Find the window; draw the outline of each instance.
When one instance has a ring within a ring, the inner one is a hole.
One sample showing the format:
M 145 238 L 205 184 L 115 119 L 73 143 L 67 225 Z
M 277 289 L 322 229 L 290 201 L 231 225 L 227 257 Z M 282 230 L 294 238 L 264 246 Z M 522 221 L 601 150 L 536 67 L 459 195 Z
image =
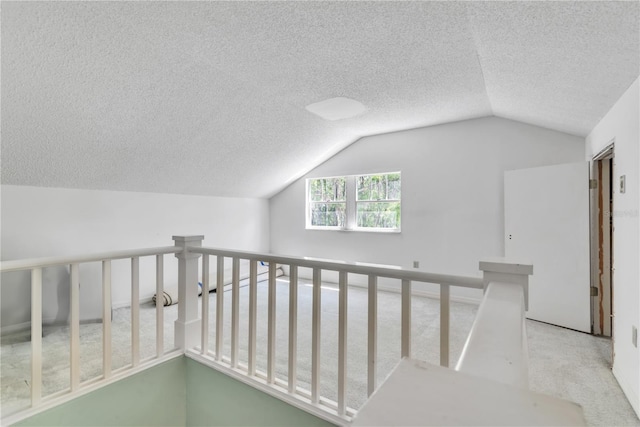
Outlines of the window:
M 371 231 L 400 231 L 401 219 L 401 175 L 399 171 L 393 173 L 373 174 L 307 179 L 307 228 L 314 229 L 325 229 Z
M 375 175 L 362 175 L 356 177 L 357 190 L 356 207 L 356 228 L 363 228 L 386 229 L 400 229 L 400 173 L 391 173 L 393 174 Z
M 332 178 L 321 178 L 308 180 L 308 206 L 310 214 L 310 223 L 311 227 L 329 227 L 344 228 L 346 223 L 346 177 L 334 177 Z

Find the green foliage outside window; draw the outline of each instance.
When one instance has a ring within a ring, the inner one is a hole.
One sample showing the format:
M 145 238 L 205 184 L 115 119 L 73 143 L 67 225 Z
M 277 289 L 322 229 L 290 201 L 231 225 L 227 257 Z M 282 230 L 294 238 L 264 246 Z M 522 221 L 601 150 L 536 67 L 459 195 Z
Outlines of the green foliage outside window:
M 343 229 L 353 229 L 362 228 L 400 230 L 401 217 L 401 173 L 384 174 L 310 179 L 308 183 L 308 202 L 309 224 L 313 227 L 333 227 Z M 349 206 L 355 206 L 355 211 L 347 212 L 347 198 L 352 202 Z M 349 184 L 349 192 L 346 191 Z
M 310 180 L 309 185 L 309 197 L 311 220 L 311 226 L 328 227 L 338 227 L 342 228 L 345 226 L 346 208 L 346 177 L 337 177 L 335 178 L 323 178 Z
M 401 197 L 401 178 L 399 173 L 393 174 L 369 175 L 358 176 L 356 179 L 357 187 L 357 206 L 356 219 L 357 227 L 368 228 L 377 228 L 400 229 L 401 213 L 400 199 Z
M 312 205 L 311 220 L 312 226 L 327 227 L 337 227 L 344 228 L 345 222 L 345 213 L 346 207 L 344 203 L 317 203 Z
M 400 200 L 401 186 L 400 173 L 395 174 L 373 175 L 363 175 L 357 177 L 357 201 L 363 201 L 394 200 Z
M 370 228 L 384 228 L 395 229 L 400 228 L 400 202 L 394 202 L 390 203 L 384 202 L 366 202 L 357 204 L 357 227 Z
M 335 202 L 339 201 L 343 202 L 346 201 L 346 177 L 337 177 L 335 178 L 322 178 L 310 180 L 309 187 L 309 191 L 310 201 L 317 202 Z

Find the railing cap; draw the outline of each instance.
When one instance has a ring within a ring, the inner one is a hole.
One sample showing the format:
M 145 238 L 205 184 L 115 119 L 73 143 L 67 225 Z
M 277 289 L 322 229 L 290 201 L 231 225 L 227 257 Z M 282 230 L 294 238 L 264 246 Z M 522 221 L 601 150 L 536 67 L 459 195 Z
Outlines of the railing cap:
M 509 274 L 528 275 L 533 275 L 533 265 L 529 262 L 517 261 L 512 259 L 501 257 L 497 257 L 495 258 L 490 258 L 480 261 L 479 265 L 479 269 L 485 272 L 505 273 Z
M 204 235 L 180 235 L 176 236 L 172 236 L 172 238 L 175 242 L 186 243 L 201 241 L 204 239 Z

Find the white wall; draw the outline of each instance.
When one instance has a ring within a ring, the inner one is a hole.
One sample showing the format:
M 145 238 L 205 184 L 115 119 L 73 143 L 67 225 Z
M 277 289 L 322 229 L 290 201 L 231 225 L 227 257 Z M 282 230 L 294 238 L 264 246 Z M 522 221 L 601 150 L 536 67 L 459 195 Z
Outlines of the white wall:
M 363 138 L 314 170 L 271 199 L 271 252 L 399 265 L 410 268 L 414 260 L 419 261 L 422 270 L 479 277 L 478 264 L 480 258 L 503 255 L 503 173 L 508 170 L 584 160 L 584 139 L 538 127 L 495 117 L 491 117 Z M 398 170 L 402 172 L 402 233 L 398 234 L 305 230 L 305 178 L 349 174 L 372 173 Z M 452 295 L 460 298 L 479 299 L 478 291 L 453 289 Z M 422 287 L 427 292 L 434 288 Z
M 63 189 L 2 185 L 1 190 L 2 260 L 95 253 L 108 251 L 173 245 L 172 235 L 199 234 L 206 236 L 203 245 L 210 246 L 259 251 L 268 251 L 269 239 L 268 200 L 191 196 L 163 194 Z M 1 310 L 2 330 L 30 321 L 30 299 L 29 274 L 7 273 L 2 275 Z M 65 321 L 68 310 L 68 267 L 44 269 L 43 316 L 45 322 Z M 83 319 L 96 318 L 96 313 L 100 313 L 101 295 L 100 286 L 101 280 L 99 263 L 81 265 L 81 303 Z M 130 261 L 113 261 L 112 298 L 114 306 L 128 305 L 130 301 Z M 150 298 L 155 293 L 155 259 L 144 257 L 141 261 L 140 299 Z M 165 258 L 165 278 L 167 286 L 176 281 L 177 262 L 174 256 L 168 254 Z
M 614 198 L 613 275 L 613 312 L 614 359 L 613 372 L 636 412 L 640 415 L 640 395 L 639 391 L 640 373 L 640 352 L 631 343 L 632 326 L 638 327 L 640 323 L 640 253 L 639 249 L 640 233 L 639 220 L 640 198 L 640 176 L 639 172 L 640 156 L 640 86 L 639 79 L 632 85 L 591 132 L 586 139 L 587 159 L 591 158 L 615 139 L 614 178 Z M 626 193 L 620 194 L 618 186 L 620 175 L 626 175 Z

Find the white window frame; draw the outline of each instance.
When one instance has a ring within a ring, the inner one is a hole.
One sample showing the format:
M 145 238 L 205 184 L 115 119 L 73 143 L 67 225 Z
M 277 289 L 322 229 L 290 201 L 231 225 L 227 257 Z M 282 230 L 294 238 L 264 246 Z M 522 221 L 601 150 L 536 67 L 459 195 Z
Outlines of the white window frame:
M 305 189 L 305 205 L 306 229 L 313 230 L 352 231 L 364 232 L 387 233 L 401 233 L 402 221 L 400 217 L 400 226 L 396 228 L 384 228 L 362 227 L 357 227 L 357 203 L 376 202 L 399 202 L 401 206 L 400 212 L 402 217 L 402 196 L 398 199 L 379 201 L 375 200 L 369 201 L 357 201 L 357 178 L 361 176 L 397 174 L 401 174 L 401 172 L 392 172 L 370 173 L 354 175 L 330 176 L 324 176 L 307 179 Z M 311 203 L 309 191 L 311 181 L 319 179 L 328 179 L 329 178 L 345 178 L 346 201 L 345 220 L 345 226 L 315 226 L 311 224 Z
M 310 182 L 313 180 L 324 179 L 345 178 L 346 182 L 345 183 L 345 224 L 348 224 L 349 213 L 349 197 L 348 176 L 321 176 L 323 177 L 310 178 L 306 180 L 305 193 L 305 205 L 306 227 L 307 229 L 320 230 L 345 230 L 347 227 L 335 226 L 315 226 L 311 224 L 311 203 L 321 203 L 323 202 L 312 202 L 310 199 Z M 329 204 L 333 202 L 325 202 Z M 338 204 L 342 202 L 334 202 Z
M 387 228 L 361 227 L 357 226 L 357 207 L 358 203 L 393 203 L 395 202 L 400 203 L 400 215 L 402 215 L 402 204 L 401 200 L 402 198 L 401 194 L 399 199 L 371 200 L 358 200 L 357 187 L 357 178 L 364 176 L 385 175 L 397 174 L 401 176 L 401 172 L 386 172 L 382 173 L 377 173 L 353 175 L 352 177 L 353 187 L 353 204 L 352 219 L 353 229 L 359 231 L 382 232 L 400 232 L 402 223 L 401 218 L 400 219 L 400 226 L 396 228 Z M 347 195 L 347 202 L 349 202 L 349 192 Z M 348 184 L 347 186 L 347 192 L 349 189 Z M 348 207 L 346 212 L 349 212 Z M 402 179 L 400 176 L 400 183 Z M 400 193 L 402 193 L 401 189 Z

